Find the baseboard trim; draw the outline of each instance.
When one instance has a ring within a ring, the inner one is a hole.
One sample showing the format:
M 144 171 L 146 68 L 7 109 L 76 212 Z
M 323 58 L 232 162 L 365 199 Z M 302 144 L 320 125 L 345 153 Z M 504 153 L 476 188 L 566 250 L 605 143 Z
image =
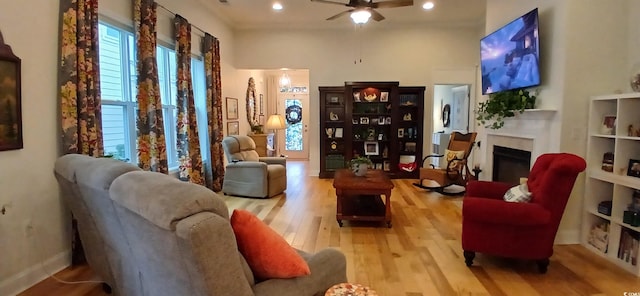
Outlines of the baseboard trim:
M 569 230 L 567 231 L 559 231 L 556 236 L 556 238 L 554 242 L 554 244 L 560 245 L 575 244 L 580 244 L 580 232 L 576 230 Z
M 23 271 L 4 280 L 0 281 L 0 295 L 16 295 L 48 277 L 69 266 L 71 261 L 71 252 L 69 251 L 64 251 L 45 261 L 37 264 L 28 268 Z

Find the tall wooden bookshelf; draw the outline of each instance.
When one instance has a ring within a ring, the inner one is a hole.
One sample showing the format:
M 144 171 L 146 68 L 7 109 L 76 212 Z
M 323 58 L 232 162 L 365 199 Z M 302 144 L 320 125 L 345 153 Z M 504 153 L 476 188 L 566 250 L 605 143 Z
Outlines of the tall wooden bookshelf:
M 418 178 L 418 169 L 422 158 L 423 140 L 424 98 L 425 86 L 411 87 L 399 86 L 399 82 L 345 82 L 345 86 L 320 87 L 320 178 L 332 178 L 335 170 L 346 167 L 348 161 L 356 156 L 364 156 L 370 158 L 374 164 L 373 169 L 383 170 L 392 178 Z

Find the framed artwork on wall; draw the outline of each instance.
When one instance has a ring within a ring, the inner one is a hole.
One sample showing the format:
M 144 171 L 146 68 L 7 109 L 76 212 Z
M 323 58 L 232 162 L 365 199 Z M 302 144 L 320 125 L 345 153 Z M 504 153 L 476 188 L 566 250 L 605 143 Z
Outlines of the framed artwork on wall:
M 228 135 L 239 135 L 239 123 L 238 121 L 234 121 L 232 122 L 227 122 L 227 127 Z
M 237 98 L 233 98 L 227 97 L 226 100 L 226 110 L 227 120 L 236 120 L 239 118 L 238 115 L 238 100 Z
M 23 137 L 21 117 L 21 74 L 20 70 L 21 66 L 21 61 L 18 57 L 14 55 L 9 45 L 5 44 L 0 31 L 0 151 L 8 150 L 23 149 Z

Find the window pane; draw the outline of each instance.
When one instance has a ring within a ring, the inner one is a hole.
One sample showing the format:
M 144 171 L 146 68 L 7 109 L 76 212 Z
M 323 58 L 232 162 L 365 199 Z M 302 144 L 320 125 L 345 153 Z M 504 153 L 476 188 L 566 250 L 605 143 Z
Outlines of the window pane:
M 171 169 L 178 167 L 177 146 L 176 137 L 176 124 L 177 112 L 176 108 L 170 107 L 163 107 L 163 115 L 165 134 L 165 138 L 167 154 L 168 167 Z
M 105 155 L 114 155 L 114 158 L 128 161 L 130 153 L 127 143 L 127 133 L 126 129 L 129 128 L 125 124 L 126 120 L 125 115 L 125 106 L 119 105 L 105 105 L 102 106 L 103 132 L 103 142 L 105 151 Z
M 101 96 L 103 100 L 120 101 L 124 101 L 123 80 L 123 75 L 121 69 L 121 56 L 122 58 L 121 46 L 120 31 L 103 24 L 99 24 L 99 40 L 100 44 L 99 49 L 100 77 L 101 82 L 100 84 Z
M 302 121 L 295 124 L 289 124 L 287 121 L 287 126 L 285 132 L 285 150 L 290 151 L 301 151 L 304 149 L 303 144 L 303 126 Z M 295 105 L 302 106 L 301 101 L 296 99 L 285 99 L 285 107 L 287 107 Z
M 177 103 L 177 67 L 176 56 L 175 51 L 171 50 L 167 50 L 168 56 L 168 73 L 169 89 L 170 91 L 168 99 L 167 97 L 168 104 L 175 106 Z
M 166 58 L 166 50 L 162 47 L 158 46 L 156 47 L 157 53 L 157 57 L 158 79 L 160 91 L 161 101 L 163 105 L 168 105 L 168 101 L 167 99 L 169 95 L 167 87 L 168 79 L 168 74 Z
M 132 33 L 127 33 L 127 44 L 128 54 L 129 78 L 130 86 L 129 88 L 131 101 L 136 102 L 137 100 L 137 80 L 136 49 L 136 45 L 134 37 Z
M 194 93 L 194 98 L 196 110 L 196 115 L 198 127 L 199 140 L 203 162 L 208 161 L 209 154 L 207 153 L 209 145 L 208 134 L 208 123 L 206 107 L 206 95 L 205 84 L 204 63 L 200 60 L 192 58 L 192 63 L 191 68 Z

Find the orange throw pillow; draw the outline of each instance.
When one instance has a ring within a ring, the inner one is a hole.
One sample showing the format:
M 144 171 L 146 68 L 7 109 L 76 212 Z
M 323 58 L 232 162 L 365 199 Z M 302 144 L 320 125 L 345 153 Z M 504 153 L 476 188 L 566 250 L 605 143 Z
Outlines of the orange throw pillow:
M 244 256 L 256 277 L 260 279 L 285 278 L 292 278 L 311 274 L 308 265 L 304 259 L 276 232 L 249 211 L 236 209 L 233 213 L 230 222 L 236 237 L 238 247 L 240 252 Z

